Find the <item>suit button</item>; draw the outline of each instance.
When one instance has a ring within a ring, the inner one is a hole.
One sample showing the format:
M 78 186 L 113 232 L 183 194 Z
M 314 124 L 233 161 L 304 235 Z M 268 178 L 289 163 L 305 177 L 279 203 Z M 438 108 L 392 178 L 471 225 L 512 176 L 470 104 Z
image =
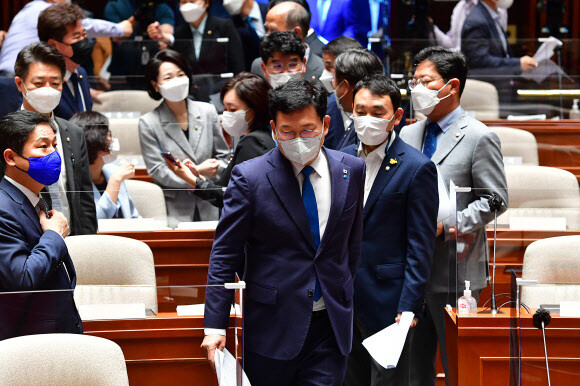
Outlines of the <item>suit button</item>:
M 314 292 L 313 290 L 308 290 L 307 293 L 309 298 L 313 298 Z
M 76 328 L 80 328 L 80 323 L 77 323 L 75 324 Z

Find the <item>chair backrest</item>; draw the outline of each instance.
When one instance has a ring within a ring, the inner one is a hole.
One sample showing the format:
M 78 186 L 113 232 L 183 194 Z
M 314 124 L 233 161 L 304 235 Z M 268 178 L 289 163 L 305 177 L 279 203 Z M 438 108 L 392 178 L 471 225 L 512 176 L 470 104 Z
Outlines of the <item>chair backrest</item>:
M 75 290 L 75 300 L 78 305 L 145 303 L 146 307 L 157 313 L 156 279 L 153 255 L 151 250 L 144 242 L 124 237 L 104 235 L 82 235 L 66 237 L 65 241 L 77 273 L 77 286 Z
M 96 103 L 92 106 L 94 111 L 103 112 L 116 112 L 121 111 L 134 112 L 138 111 L 142 115 L 147 113 L 153 110 L 161 104 L 161 100 L 157 101 L 151 98 L 146 91 L 134 90 L 124 90 L 120 91 L 111 91 L 103 93 L 98 97 L 102 101 L 101 105 Z
M 485 119 L 499 119 L 499 101 L 498 92 L 495 86 L 490 83 L 472 79 L 467 79 L 463 93 L 460 100 L 461 105 L 466 112 L 475 112 L 475 118 L 480 120 Z
M 533 134 L 525 130 L 517 129 L 506 127 L 492 126 L 494 127 L 490 127 L 498 136 L 500 140 L 502 153 L 504 157 L 521 157 L 522 164 L 539 166 L 538 153 L 538 147 L 537 142 Z
M 127 156 L 134 155 L 141 156 L 141 151 L 138 126 L 139 120 L 138 118 L 111 118 L 109 121 L 109 128 L 113 137 L 118 138 L 120 145 L 120 155 Z
M 129 194 L 134 204 L 140 215 L 144 218 L 150 218 L 161 221 L 166 225 L 167 223 L 167 212 L 164 194 L 162 188 L 153 183 L 136 180 L 126 180 L 125 183 Z
M 537 280 L 539 284 L 545 284 L 537 286 L 523 286 L 522 291 L 522 302 L 531 307 L 537 308 L 542 304 L 558 304 L 562 301 L 578 301 L 580 297 L 580 261 L 578 252 L 580 248 L 580 235 L 548 238 L 536 241 L 530 244 L 526 249 L 523 262 L 522 278 L 526 280 Z
M 39 334 L 12 338 L 0 342 L 0 385 L 48 385 L 71 386 L 75 385 L 124 386 L 129 385 L 125 360 L 122 350 L 116 343 L 103 338 L 78 334 Z

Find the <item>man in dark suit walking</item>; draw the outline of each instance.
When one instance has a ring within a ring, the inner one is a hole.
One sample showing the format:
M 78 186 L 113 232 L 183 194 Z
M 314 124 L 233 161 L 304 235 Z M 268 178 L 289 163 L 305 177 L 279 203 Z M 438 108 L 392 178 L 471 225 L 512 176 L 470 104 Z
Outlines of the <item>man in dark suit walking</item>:
M 409 354 L 414 328 L 409 330 L 403 353 L 395 369 L 384 369 L 373 360 L 362 344 L 363 340 L 399 320 L 403 312 L 412 312 L 415 316 L 412 327 L 420 316 L 427 283 L 430 273 L 435 241 L 438 200 L 437 172 L 434 164 L 423 154 L 401 140 L 393 130 L 403 117 L 403 110 L 399 107 L 401 96 L 398 86 L 384 74 L 369 76 L 358 83 L 354 89 L 354 106 L 353 117 L 355 130 L 361 143 L 356 150 L 352 145 L 345 149 L 346 153 L 359 156 L 366 161 L 366 171 L 363 219 L 364 224 L 361 260 L 355 281 L 355 326 L 353 348 L 348 360 L 346 386 L 369 385 L 407 385 L 409 381 Z
M 38 34 L 40 41 L 46 42 L 56 48 L 64 57 L 66 65 L 66 72 L 64 76 L 64 85 L 60 102 L 54 110 L 56 116 L 69 120 L 77 112 L 91 111 L 93 102 L 87 72 L 79 65 L 91 58 L 92 47 L 81 21 L 85 16 L 81 9 L 76 4 L 57 4 L 48 8 L 41 13 L 38 20 Z
M 76 274 L 64 240 L 69 230 L 66 219 L 62 213 L 54 210 L 48 211 L 46 204 L 40 196 L 42 188 L 55 182 L 59 178 L 60 160 L 56 147 L 57 137 L 49 118 L 35 112 L 17 111 L 0 118 L 0 166 L 4 172 L 0 185 L 0 292 L 20 292 L 14 295 L 2 294 L 0 301 L 0 340 L 17 336 L 46 333 L 82 333 L 82 324 L 74 302 L 73 291 L 76 281 Z M 39 291 L 26 294 L 22 291 Z
M 62 161 L 61 173 L 58 182 L 47 186 L 47 199 L 51 208 L 63 212 L 70 225 L 72 235 L 93 234 L 97 232 L 97 224 L 95 206 L 93 197 L 87 149 L 82 129 L 66 120 L 54 116 L 53 110 L 61 100 L 61 93 L 68 87 L 62 84 L 66 70 L 64 58 L 55 48 L 46 43 L 38 42 L 25 47 L 18 55 L 15 66 L 15 82 L 18 89 L 23 95 L 22 109 L 43 114 L 50 119 L 57 131 L 59 154 Z
M 352 344 L 353 302 L 353 282 L 360 254 L 362 230 L 362 205 L 364 190 L 364 161 L 351 156 L 322 147 L 330 119 L 326 114 L 326 95 L 322 87 L 301 79 L 292 80 L 270 92 L 269 108 L 273 119 L 271 125 L 278 143 L 277 147 L 266 154 L 234 167 L 230 184 L 225 194 L 222 216 L 218 226 L 210 260 L 204 324 L 206 336 L 202 345 L 208 352 L 208 357 L 212 362 L 215 349 L 223 349 L 233 293 L 218 286 L 233 281 L 235 272 L 243 272 L 246 283 L 244 325 L 245 370 L 253 385 L 342 385 L 346 369 L 346 359 Z

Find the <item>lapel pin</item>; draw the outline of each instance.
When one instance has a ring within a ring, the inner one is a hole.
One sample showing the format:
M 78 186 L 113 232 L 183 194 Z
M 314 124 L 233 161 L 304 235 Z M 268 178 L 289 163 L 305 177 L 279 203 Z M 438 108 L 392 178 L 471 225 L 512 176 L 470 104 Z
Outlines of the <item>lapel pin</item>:
M 386 166 L 385 170 L 388 171 L 390 170 L 390 166 Z
M 458 136 L 459 138 L 460 134 L 458 131 L 455 135 L 456 135 L 457 138 Z
M 396 158 L 391 158 L 389 161 L 390 164 L 393 165 L 398 163 L 396 162 L 398 162 Z
M 67 137 L 67 142 L 70 142 L 70 137 Z
M 198 130 L 199 126 L 196 125 L 194 128 L 196 129 L 194 130 Z
M 343 173 L 346 174 L 348 173 L 347 169 L 343 169 Z
M 208 35 L 211 35 L 212 33 L 212 31 L 210 30 L 208 30 Z
M 346 174 L 343 176 L 345 180 L 346 178 L 347 180 L 347 175 Z
M 83 79 L 83 75 L 79 75 L 79 78 L 82 79 Z

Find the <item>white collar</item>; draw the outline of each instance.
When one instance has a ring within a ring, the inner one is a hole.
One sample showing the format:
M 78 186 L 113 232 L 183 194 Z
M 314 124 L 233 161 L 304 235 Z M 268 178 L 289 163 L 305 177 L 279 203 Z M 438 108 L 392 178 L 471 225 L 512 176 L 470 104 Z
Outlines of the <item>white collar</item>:
M 390 140 L 386 140 L 378 147 L 367 155 L 364 154 L 362 141 L 359 144 L 357 155 L 360 157 L 365 158 L 377 156 L 381 159 L 381 162 L 385 158 L 387 150 L 390 148 L 396 137 L 396 133 L 393 127 Z
M 39 196 L 34 193 L 29 189 L 26 187 L 15 181 L 11 178 L 7 176 L 4 176 L 4 178 L 18 189 L 27 197 L 34 208 L 35 208 L 40 200 L 40 196 Z

